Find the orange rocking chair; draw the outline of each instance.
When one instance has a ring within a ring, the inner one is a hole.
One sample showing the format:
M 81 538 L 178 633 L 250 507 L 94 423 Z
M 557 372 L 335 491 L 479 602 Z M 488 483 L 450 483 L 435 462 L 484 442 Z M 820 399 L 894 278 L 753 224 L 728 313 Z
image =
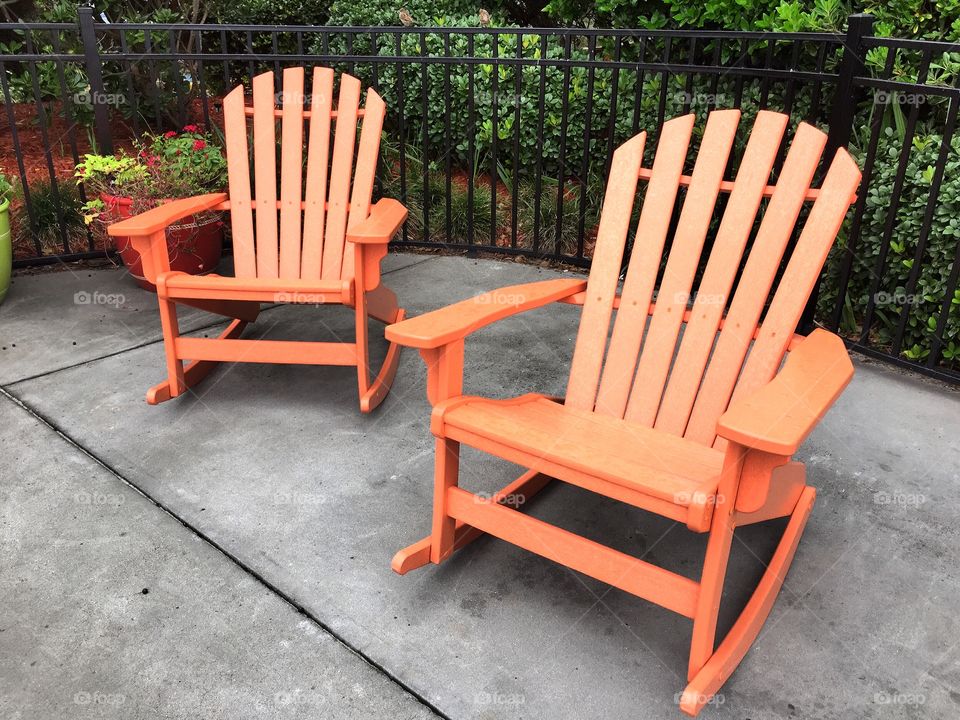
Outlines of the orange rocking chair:
M 442 560 L 485 532 L 676 612 L 693 620 L 687 686 L 680 700 L 681 711 L 695 716 L 729 677 L 757 637 L 779 591 L 814 502 L 815 490 L 806 484 L 804 465 L 791 458 L 852 377 L 853 369 L 842 340 L 820 328 L 804 338 L 793 333 L 858 186 L 861 172 L 846 151 L 839 149 L 819 190 L 810 188 L 827 136 L 807 124 L 799 125 L 775 186 L 768 183 L 789 118 L 769 111 L 759 112 L 733 182 L 724 179 L 741 116 L 735 109 L 710 112 L 691 176 L 683 174 L 695 118 L 691 114 L 664 123 L 652 169 L 643 168 L 644 132 L 615 151 L 589 280 L 558 279 L 502 289 L 387 327 L 387 339 L 419 350 L 426 362 L 436 450 L 432 532 L 429 537 L 397 553 L 392 566 L 399 574 Z M 500 401 L 462 395 L 464 338 L 493 321 L 556 301 L 583 306 L 565 401 L 535 394 Z M 516 500 L 531 497 L 554 478 L 684 523 L 692 532 L 709 533 L 700 582 L 606 547 L 520 512 Z M 752 596 L 727 635 L 715 645 L 718 610 L 735 527 L 788 516 L 785 533 Z M 476 495 L 457 486 L 461 442 L 530 469 L 493 497 Z M 618 282 L 639 178 L 648 182 L 625 281 L 618 296 Z M 813 204 L 774 293 L 770 292 L 805 201 Z M 720 192 L 729 193 L 707 257 L 701 260 Z M 655 302 L 653 293 L 677 204 L 681 205 Z M 769 198 L 749 252 L 745 254 L 763 198 Z M 692 295 L 699 267 L 704 271 Z
M 333 69 L 314 68 L 311 104 L 305 110 L 304 69 L 284 69 L 280 109 L 275 106 L 274 73 L 260 74 L 253 79 L 253 108 L 244 106 L 244 87 L 237 87 L 223 99 L 229 191 L 177 200 L 109 226 L 109 235 L 128 238 L 142 257 L 145 277 L 157 286 L 168 378 L 146 393 L 151 405 L 178 396 L 204 378 L 219 361 L 338 365 L 357 366 L 361 411 L 370 412 L 388 393 L 399 361 L 399 346 L 391 344 L 380 372 L 371 378 L 368 344 L 368 316 L 388 324 L 404 319 L 394 294 L 380 282 L 380 262 L 387 252 L 387 245 L 407 217 L 407 210 L 396 200 L 384 199 L 370 207 L 385 109 L 384 101 L 370 89 L 362 110 L 360 81 L 350 75 L 341 74 L 338 104 L 333 108 Z M 164 229 L 183 218 L 205 210 L 230 210 L 236 277 L 194 276 L 170 270 Z M 262 303 L 341 304 L 355 309 L 356 342 L 300 342 L 240 339 L 243 328 L 257 317 Z M 185 337 L 179 334 L 176 305 L 188 305 L 233 319 L 223 333 L 216 339 Z M 247 117 L 252 117 L 254 186 L 251 194 Z M 280 121 L 281 154 L 278 185 L 276 124 Z M 304 154 L 307 180 L 303 183 Z

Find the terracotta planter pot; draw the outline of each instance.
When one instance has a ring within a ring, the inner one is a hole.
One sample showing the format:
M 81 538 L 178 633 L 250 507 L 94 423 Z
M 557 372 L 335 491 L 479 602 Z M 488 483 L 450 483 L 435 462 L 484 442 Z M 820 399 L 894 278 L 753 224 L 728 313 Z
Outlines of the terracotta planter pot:
M 190 216 L 167 229 L 167 241 L 171 269 L 196 275 L 209 273 L 215 269 L 221 259 L 223 243 L 223 224 L 222 213 L 204 215 L 199 220 L 194 216 Z M 116 238 L 117 249 L 124 264 L 138 285 L 147 290 L 155 292 L 157 288 L 143 276 L 140 254 L 133 248 L 128 238 Z M 110 223 L 132 216 L 132 199 L 106 195 L 100 195 L 106 206 L 105 216 Z

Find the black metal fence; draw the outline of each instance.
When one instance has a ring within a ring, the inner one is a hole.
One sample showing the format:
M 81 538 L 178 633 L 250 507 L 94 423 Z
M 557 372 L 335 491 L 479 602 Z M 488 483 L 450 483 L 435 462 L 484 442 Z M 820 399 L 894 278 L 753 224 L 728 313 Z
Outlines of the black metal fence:
M 356 75 L 379 90 L 387 103 L 389 124 L 382 151 L 378 191 L 402 199 L 412 212 L 398 245 L 507 253 L 589 265 L 606 175 L 614 147 L 641 129 L 655 132 L 666 117 L 721 107 L 740 107 L 747 118 L 766 106 L 829 129 L 828 151 L 847 145 L 864 168 L 864 184 L 806 318 L 841 332 L 855 349 L 954 382 L 960 379 L 960 320 L 959 263 L 960 143 L 953 139 L 960 96 L 955 44 L 874 37 L 869 16 L 851 16 L 847 34 L 505 28 L 335 27 L 105 23 L 81 6 L 76 24 L 0 24 L 0 90 L 4 102 L 1 164 L 21 177 L 15 249 L 18 265 L 100 256 L 95 238 L 74 218 L 84 190 L 72 181 L 72 166 L 84 153 L 126 147 L 142 131 L 176 129 L 193 122 L 219 127 L 222 94 L 261 71 L 318 62 Z

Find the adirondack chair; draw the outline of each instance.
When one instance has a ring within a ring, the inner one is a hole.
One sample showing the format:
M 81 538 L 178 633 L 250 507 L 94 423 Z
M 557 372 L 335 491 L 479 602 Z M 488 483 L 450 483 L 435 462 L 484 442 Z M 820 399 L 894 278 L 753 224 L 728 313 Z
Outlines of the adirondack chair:
M 418 349 L 426 361 L 436 455 L 432 531 L 427 538 L 397 553 L 391 565 L 398 574 L 441 560 L 486 532 L 692 619 L 688 683 L 679 703 L 682 711 L 694 716 L 729 677 L 759 633 L 784 579 L 814 502 L 815 490 L 806 484 L 804 465 L 791 457 L 852 377 L 853 368 L 841 339 L 818 328 L 804 338 L 793 333 L 860 180 L 860 170 L 845 150 L 838 151 L 819 190 L 810 186 L 827 138 L 811 125 L 799 124 L 775 186 L 768 182 L 789 118 L 764 110 L 756 119 L 734 181 L 723 180 L 740 120 L 737 109 L 710 112 L 691 176 L 683 173 L 695 116 L 676 117 L 663 125 L 652 169 L 642 167 L 645 133 L 635 136 L 615 151 L 589 280 L 558 279 L 505 288 L 387 327 L 389 340 Z M 503 401 L 462 394 L 464 338 L 491 322 L 556 301 L 583 306 L 565 400 L 532 393 Z M 553 478 L 684 523 L 692 532 L 709 533 L 700 582 L 622 553 L 519 512 L 519 507 Z M 783 516 L 790 520 L 764 575 L 729 633 L 715 646 L 717 617 L 734 528 Z M 475 495 L 457 486 L 461 442 L 529 469 L 493 497 Z M 639 179 L 648 181 L 623 288 L 617 286 Z M 767 299 L 805 200 L 814 202 L 768 307 Z M 686 188 L 655 303 L 653 294 L 680 187 Z M 720 192 L 728 193 L 720 223 L 705 254 L 705 242 Z M 769 198 L 750 251 L 744 253 L 764 197 Z M 693 296 L 693 284 L 703 254 L 707 264 Z
M 388 324 L 404 318 L 394 294 L 380 282 L 379 262 L 387 252 L 387 244 L 407 217 L 406 209 L 396 200 L 383 199 L 370 207 L 385 106 L 379 94 L 368 88 L 363 109 L 359 107 L 361 88 L 358 79 L 342 73 L 337 106 L 333 107 L 333 69 L 317 67 L 313 72 L 312 100 L 305 110 L 304 68 L 284 69 L 281 107 L 275 107 L 274 73 L 269 72 L 253 77 L 253 107 L 244 107 L 244 86 L 235 87 L 223 100 L 229 191 L 176 200 L 110 226 L 109 235 L 128 238 L 142 257 L 145 276 L 157 286 L 168 378 L 148 391 L 146 400 L 153 405 L 181 394 L 204 378 L 220 361 L 344 365 L 357 367 L 361 411 L 369 412 L 383 400 L 395 376 L 400 348 L 391 343 L 379 373 L 373 378 L 369 369 L 368 316 Z M 184 217 L 206 210 L 230 210 L 236 277 L 194 276 L 170 270 L 164 229 Z M 309 342 L 239 339 L 246 324 L 255 320 L 263 303 L 340 304 L 355 309 L 356 342 Z M 233 319 L 218 339 L 180 336 L 175 306 L 188 305 Z M 254 185 L 251 193 L 247 118 L 252 116 Z M 276 123 L 281 123 L 280 192 L 277 196 Z M 307 179 L 303 184 L 304 153 Z

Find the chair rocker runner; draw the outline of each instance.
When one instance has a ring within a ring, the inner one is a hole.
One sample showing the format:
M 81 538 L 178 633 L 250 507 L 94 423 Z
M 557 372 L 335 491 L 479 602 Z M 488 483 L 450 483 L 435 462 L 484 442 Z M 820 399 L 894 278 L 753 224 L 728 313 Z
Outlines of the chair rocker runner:
M 177 200 L 109 226 L 110 236 L 127 236 L 142 258 L 145 276 L 157 286 L 168 378 L 148 391 L 147 400 L 151 405 L 178 396 L 199 382 L 219 361 L 341 365 L 357 366 L 361 411 L 369 412 L 382 402 L 394 378 L 399 358 L 399 346 L 391 344 L 380 372 L 373 378 L 369 368 L 368 317 L 388 324 L 404 319 L 394 294 L 380 282 L 380 264 L 390 241 L 406 218 L 407 210 L 396 200 L 384 199 L 370 206 L 385 109 L 384 101 L 370 88 L 360 109 L 360 81 L 349 75 L 341 74 L 338 102 L 333 108 L 333 69 L 316 67 L 313 72 L 312 98 L 306 110 L 303 68 L 284 69 L 280 108 L 275 105 L 274 73 L 268 72 L 253 78 L 253 107 L 244 107 L 244 86 L 238 86 L 223 99 L 229 191 Z M 236 277 L 196 276 L 170 271 L 164 229 L 182 218 L 206 210 L 230 210 Z M 262 303 L 341 304 L 355 309 L 356 342 L 303 342 L 239 339 L 245 326 L 257 318 Z M 218 339 L 180 336 L 176 305 L 188 305 L 233 319 Z M 254 184 L 251 189 L 247 118 L 252 116 Z M 281 158 L 278 169 L 276 124 L 280 123 Z
M 695 716 L 731 674 L 757 636 L 777 596 L 814 502 L 815 490 L 806 484 L 804 465 L 791 457 L 853 376 L 853 368 L 841 339 L 819 328 L 806 337 L 793 334 L 860 181 L 860 170 L 845 150 L 838 150 L 820 189 L 810 188 L 827 136 L 810 125 L 800 123 L 775 185 L 768 184 L 789 118 L 767 110 L 758 114 L 733 182 L 723 180 L 741 118 L 737 109 L 710 112 L 691 176 L 683 174 L 695 117 L 678 117 L 663 125 L 652 168 L 643 168 L 644 132 L 629 140 L 614 153 L 589 280 L 559 279 L 506 288 L 387 327 L 388 340 L 419 349 L 426 362 L 436 448 L 432 532 L 427 538 L 397 553 L 392 566 L 400 575 L 430 562 L 437 563 L 486 532 L 688 617 L 693 621 L 687 685 L 679 703 L 682 711 Z M 565 400 L 531 394 L 503 401 L 462 394 L 464 338 L 496 320 L 557 301 L 583 306 Z M 514 499 L 533 495 L 554 478 L 681 522 L 694 532 L 709 533 L 702 574 L 698 582 L 581 537 L 520 512 Z M 714 634 L 734 528 L 779 517 L 790 518 L 769 566 L 733 627 L 717 646 Z M 530 469 L 492 498 L 475 495 L 457 486 L 461 442 Z M 648 180 L 624 286 L 616 293 L 632 211 L 640 178 Z M 805 201 L 814 201 L 775 291 L 770 292 Z M 730 193 L 708 252 L 704 247 L 720 192 Z M 655 303 L 653 292 L 677 204 L 679 213 Z M 745 253 L 763 198 L 769 198 L 749 252 Z M 698 267 L 705 269 L 695 289 Z

